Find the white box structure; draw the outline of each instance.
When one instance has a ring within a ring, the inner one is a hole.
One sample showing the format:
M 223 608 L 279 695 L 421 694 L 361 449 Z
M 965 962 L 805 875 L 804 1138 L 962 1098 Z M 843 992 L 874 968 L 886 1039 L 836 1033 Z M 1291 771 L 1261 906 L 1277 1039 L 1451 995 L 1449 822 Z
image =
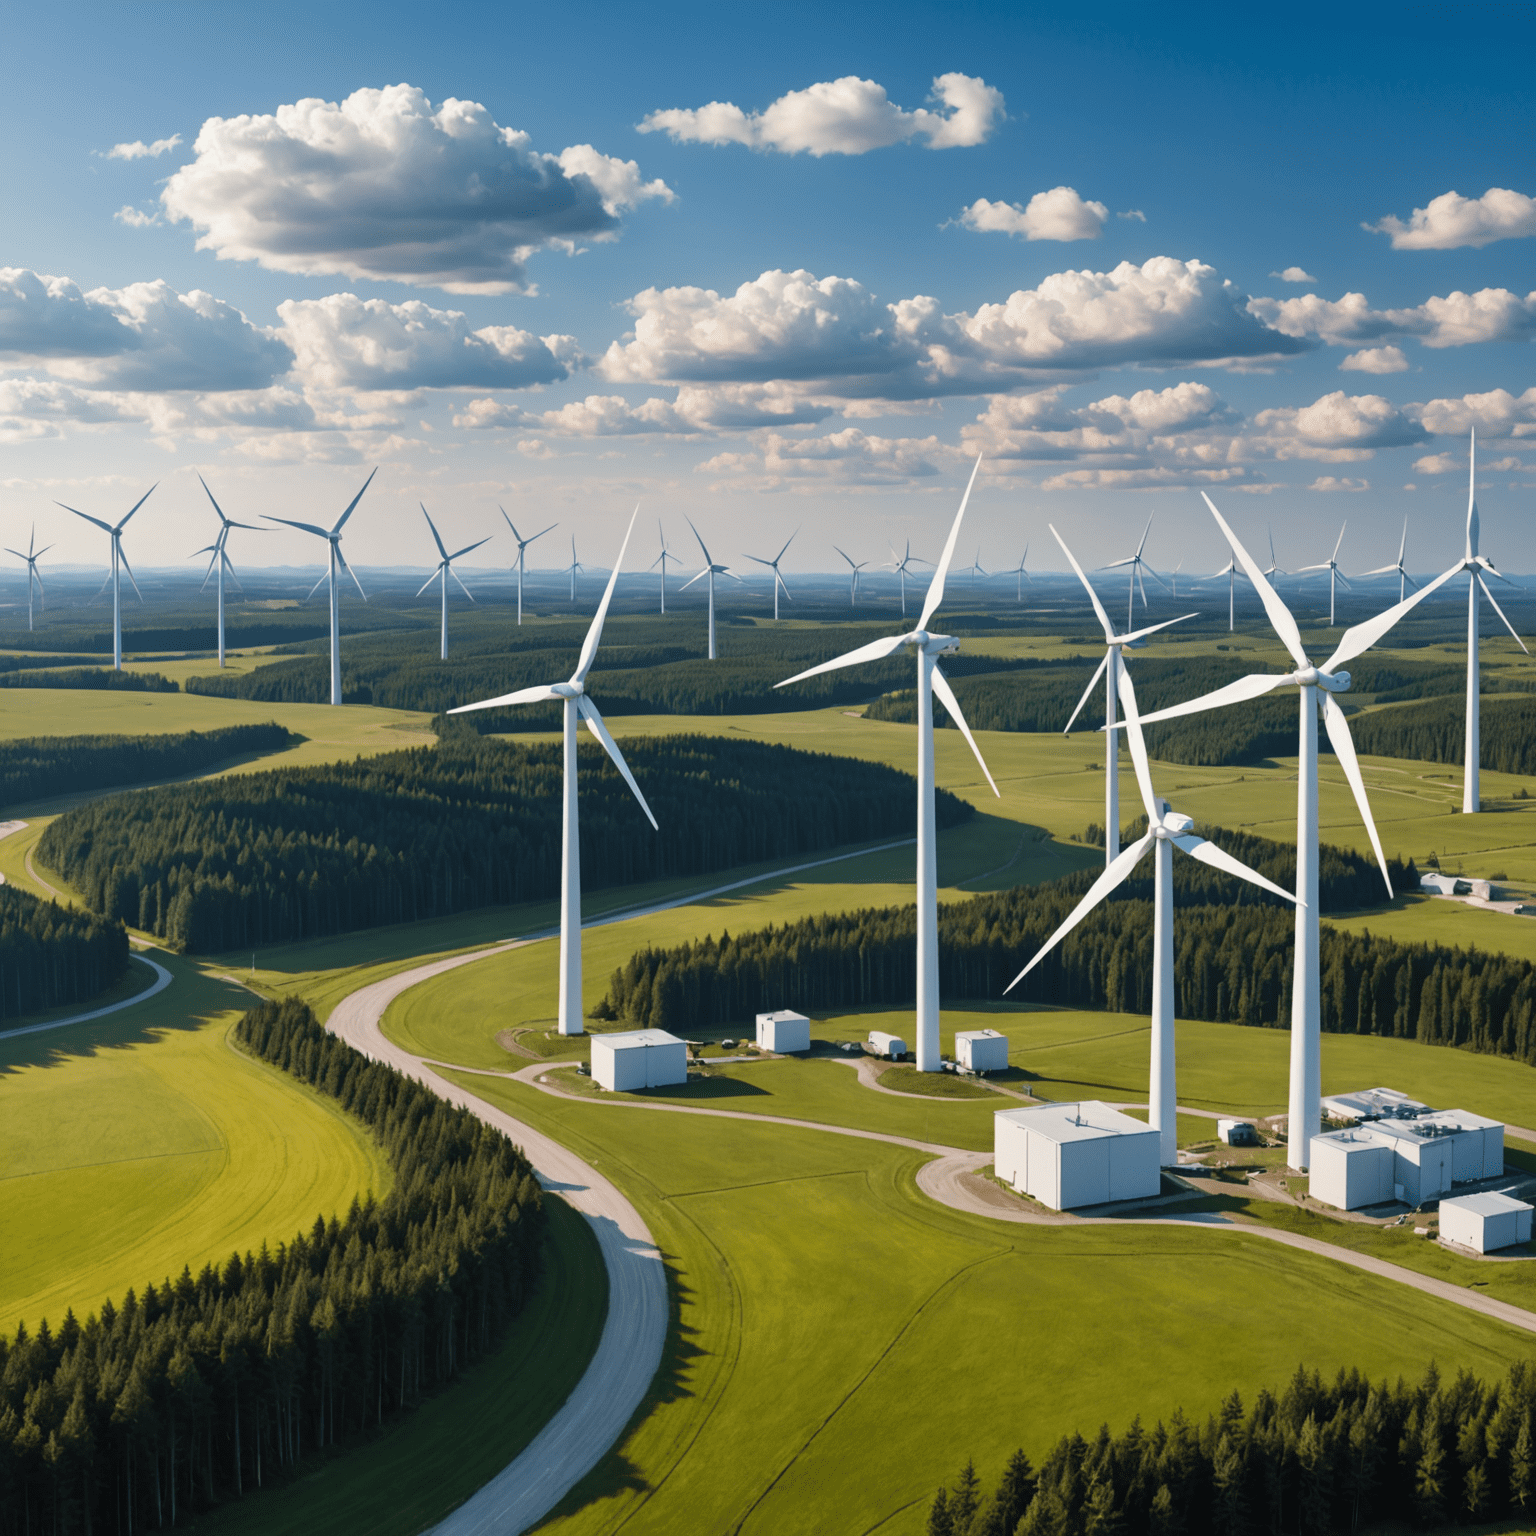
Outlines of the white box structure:
M 1008 1068 L 1009 1037 L 994 1029 L 988 1028 L 980 1030 L 957 1032 L 955 1036 L 956 1058 L 960 1066 L 974 1072 L 999 1071 Z
M 1095 1100 L 998 1111 L 994 1118 L 995 1174 L 1048 1207 L 1059 1210 L 1152 1197 L 1160 1193 L 1160 1135 L 1151 1127 Z
M 1412 1118 L 1429 1111 L 1429 1106 L 1393 1089 L 1378 1087 L 1331 1096 L 1322 1100 L 1322 1107 L 1326 1114 L 1335 1119 L 1358 1121 L 1391 1118 Z
M 682 1084 L 687 1082 L 687 1047 L 684 1041 L 663 1030 L 646 1029 L 637 1031 L 591 1035 L 590 1071 L 594 1080 L 611 1091 L 637 1091 L 655 1087 Z
M 1310 1193 L 1319 1200 L 1338 1209 L 1350 1210 L 1395 1200 L 1394 1155 L 1392 1146 L 1367 1135 L 1363 1129 L 1327 1133 L 1312 1138 L 1310 1149 Z
M 779 1053 L 789 1053 L 810 1050 L 810 1022 L 808 1016 L 787 1010 L 756 1014 L 756 1044 L 762 1049 Z
M 1255 1128 L 1250 1121 L 1235 1119 L 1218 1119 L 1217 1124 L 1218 1139 L 1224 1144 L 1235 1146 L 1257 1146 L 1259 1139 Z
M 1485 1253 L 1531 1241 L 1533 1206 L 1503 1193 L 1488 1192 L 1473 1194 L 1442 1200 L 1439 1207 L 1441 1240 Z
M 868 1037 L 868 1043 L 876 1055 L 891 1059 L 898 1059 L 906 1055 L 908 1049 L 906 1041 L 901 1037 L 881 1031 L 871 1031 Z
M 1503 1124 L 1466 1110 L 1445 1110 L 1422 1113 L 1411 1119 L 1389 1118 L 1363 1121 L 1350 1129 L 1312 1138 L 1311 1193 L 1323 1202 L 1344 1210 L 1396 1199 L 1415 1207 L 1451 1193 L 1453 1186 L 1499 1177 L 1503 1170 Z M 1380 1174 L 1381 1157 L 1368 1151 L 1375 1146 L 1390 1158 L 1390 1174 Z

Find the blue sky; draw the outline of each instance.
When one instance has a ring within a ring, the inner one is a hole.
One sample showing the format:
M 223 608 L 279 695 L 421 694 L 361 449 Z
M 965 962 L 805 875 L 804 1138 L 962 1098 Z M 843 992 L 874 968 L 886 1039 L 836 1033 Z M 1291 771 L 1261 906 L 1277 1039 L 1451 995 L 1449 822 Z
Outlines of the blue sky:
M 562 524 L 596 562 L 636 499 L 680 540 L 683 512 L 729 552 L 803 532 L 787 565 L 831 570 L 833 540 L 864 559 L 907 537 L 931 555 L 976 452 L 985 463 L 969 522 L 989 564 L 1042 556 L 1052 519 L 1095 561 L 1126 552 L 1153 511 L 1155 563 L 1223 564 L 1201 488 L 1245 531 L 1272 525 L 1282 565 L 1324 558 L 1346 517 L 1345 571 L 1389 563 L 1406 514 L 1413 568 L 1441 567 L 1460 551 L 1468 426 L 1479 427 L 1484 548 L 1508 569 L 1536 570 L 1535 168 L 1530 147 L 1529 8 L 1304 8 L 1239 18 L 1230 7 L 1098 7 L 1090 23 L 1032 6 L 776 7 L 770 12 L 568 4 L 557 7 L 264 6 L 9 8 L 4 133 L 0 300 L 0 516 L 12 533 L 35 518 L 66 561 L 100 555 L 52 500 L 119 514 L 160 480 L 136 523 L 135 564 L 172 563 L 204 540 L 199 470 L 232 515 L 335 516 L 377 462 L 350 546 L 363 563 L 426 562 L 420 500 L 458 543 L 490 531 L 497 507 Z M 310 558 L 300 535 L 260 541 L 272 563 Z M 475 558 L 510 558 L 505 538 Z

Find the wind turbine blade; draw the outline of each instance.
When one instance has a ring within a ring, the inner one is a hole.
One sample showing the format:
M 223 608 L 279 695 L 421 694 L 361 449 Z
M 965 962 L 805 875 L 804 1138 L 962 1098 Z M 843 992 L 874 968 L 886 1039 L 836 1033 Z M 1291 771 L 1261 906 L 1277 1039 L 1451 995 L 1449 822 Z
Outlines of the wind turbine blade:
M 684 583 L 678 590 L 680 591 L 685 590 L 695 583 L 707 577 L 710 573 L 710 568 L 706 567 Z
M 1420 584 L 1404 570 L 1401 574 L 1409 589 L 1417 592 L 1420 588 Z
M 1299 903 L 1295 895 L 1267 879 L 1209 841 L 1190 834 L 1175 837 L 1171 840 L 1186 853 L 1209 866 L 1247 881 L 1294 903 Z
M 238 590 L 243 592 L 243 585 L 240 581 L 226 553 L 221 550 L 219 556 L 230 579 Z
M 1136 564 L 1136 560 L 1134 556 L 1108 563 L 1095 569 L 1100 571 L 1117 569 Z
M 1298 569 L 1297 574 L 1304 574 L 1318 572 L 1325 572 L 1331 569 L 1328 563 L 1304 566 Z
M 335 547 L 336 558 L 341 567 L 352 579 L 364 601 L 368 601 L 367 597 L 356 574 L 350 566 L 342 553 L 338 543 Z
M 793 599 L 781 575 L 775 566 L 775 578 L 778 588 L 782 593 L 785 601 L 792 603 Z
M 1139 588 L 1140 595 L 1144 608 L 1147 606 L 1147 602 L 1145 590 L 1144 581 L 1141 576 L 1141 564 L 1139 563 L 1133 569 L 1132 574 Z
M 419 597 L 437 580 L 443 568 L 441 565 L 427 579 L 415 595 Z
M 29 564 L 34 557 L 13 549 L 6 547 L 5 552 L 11 554 Z M 193 553 L 201 553 L 206 551 L 201 550 Z
M 1476 456 L 1475 427 L 1470 430 L 1469 447 L 1469 491 L 1466 536 L 1466 558 L 1475 558 L 1479 552 L 1479 518 L 1475 501 L 1475 460 Z
M 125 525 L 140 508 L 157 487 L 157 482 L 140 499 L 121 520 L 117 525 L 116 531 L 120 532 Z
M 322 538 L 330 538 L 326 530 L 313 524 L 275 517 L 269 514 L 262 514 L 270 520 L 307 532 Z
M 1113 640 L 1115 635 L 1114 629 L 1102 604 L 1082 568 L 1052 523 L 1049 528 L 1088 594 L 1092 605 L 1102 627 L 1107 640 Z
M 113 530 L 111 525 L 98 518 L 70 507 L 65 504 L 56 502 L 55 504 L 81 517 L 104 531 L 111 533 Z
M 851 568 L 857 569 L 857 567 L 850 557 L 838 547 L 834 545 L 834 550 L 849 564 Z
M 223 523 L 228 521 L 200 473 L 198 475 L 199 481 L 208 497 L 216 513 Z
M 306 601 L 313 597 L 315 593 L 325 584 L 329 577 L 329 571 L 325 570 L 306 596 Z
M 1118 694 L 1125 713 L 1126 731 L 1136 778 L 1150 825 L 1160 820 L 1156 797 L 1151 780 L 1149 763 L 1132 681 L 1128 670 L 1122 666 L 1118 671 Z
M 1301 641 L 1299 629 L 1293 617 L 1260 569 L 1217 509 L 1207 493 L 1202 492 L 1202 496 L 1228 540 L 1235 556 L 1259 594 L 1273 628 L 1299 666 L 1304 668 L 1310 665 Z
M 445 558 L 451 562 L 459 559 L 489 542 L 493 535 L 465 547 Z
M 130 577 L 130 581 L 141 603 L 143 602 L 143 598 L 124 551 L 119 540 L 118 547 L 118 557 L 124 569 Z
M 1405 614 L 1439 587 L 1461 572 L 1459 564 L 1410 596 L 1375 617 L 1345 631 L 1337 648 L 1320 670 L 1331 673 L 1339 666 L 1359 655 L 1384 636 Z
M 522 540 L 515 526 L 503 508 L 498 505 L 498 509 L 512 532 L 521 549 L 527 541 Z
M 204 591 L 218 564 L 219 558 L 219 552 L 214 550 L 213 555 L 203 581 L 200 586 L 199 591 Z M 200 549 L 197 554 L 210 551 Z
M 226 529 L 237 528 L 252 531 L 271 531 L 261 529 L 256 525 L 245 524 L 231 519 L 225 519 L 225 525 Z
M 659 830 L 659 825 L 624 758 L 601 718 L 599 713 L 588 697 L 582 695 L 577 698 L 578 710 L 592 733 L 599 741 L 625 780 L 654 829 Z
M 712 558 L 698 531 L 689 518 L 685 516 L 685 521 L 687 521 L 690 528 L 694 533 L 700 548 L 704 555 L 706 567 L 714 564 Z
M 979 455 L 953 523 L 939 562 L 935 569 L 916 629 L 926 630 L 928 623 L 942 602 L 947 572 L 953 557 L 962 521 L 982 460 Z
M 1296 682 L 1294 674 L 1260 674 L 1248 676 L 1200 697 L 1142 717 L 1142 724 L 1155 723 L 1251 700 L 1262 696 L 1283 685 Z
M 438 549 L 441 559 L 445 560 L 449 558 L 438 531 L 422 503 L 421 509 L 427 521 L 435 543 Z
M 638 505 L 631 517 L 618 557 L 611 572 L 606 588 L 583 645 L 578 665 L 571 679 L 572 683 L 584 682 L 598 648 L 605 619 L 616 585 L 638 513 Z
M 1111 651 L 1106 651 L 1072 714 L 1067 725 L 1064 729 L 1063 734 L 1069 734 L 1073 724 L 1096 687 L 1107 666 Z
M 558 523 L 549 526 L 525 540 L 519 541 L 525 546 L 530 544 L 554 529 L 558 527 Z
M 377 472 L 377 467 L 370 474 L 364 484 L 343 513 L 334 527 L 329 533 L 338 534 L 352 514 Z
M 948 681 L 935 665 L 931 675 L 933 689 L 969 745 L 995 796 L 1000 799 L 1000 793 L 961 710 L 959 703 Z
M 1475 578 L 1486 597 L 1517 643 L 1525 653 L 1530 654 L 1527 648 L 1497 602 L 1480 573 L 1476 573 Z
M 826 672 L 860 665 L 886 658 L 898 651 L 908 642 L 909 636 L 904 634 L 879 639 L 838 657 L 801 672 L 774 685 L 780 688 Z
M 464 594 L 472 602 L 476 602 L 472 594 L 462 581 L 457 572 L 453 570 L 451 564 L 447 567 L 449 573 L 460 587 Z
M 1062 940 L 1076 927 L 1095 905 L 1126 879 L 1155 839 L 1151 832 L 1125 850 L 1101 873 L 1073 911 L 1049 938 L 1033 958 L 1003 991 L 1010 991 Z
M 1390 574 L 1398 574 L 1400 569 L 1400 565 L 1394 565 L 1389 567 L 1379 568 L 1368 571 L 1360 574 L 1367 577 Z
M 1155 513 L 1149 516 L 1149 520 L 1141 540 L 1138 545 L 1134 558 L 1139 562 L 1146 543 L 1150 533 L 1150 529 Z
M 770 569 L 774 566 L 771 560 L 765 559 L 748 554 L 743 557 Z
M 736 575 L 727 568 L 722 566 L 716 568 L 715 574 L 738 582 L 738 584 L 745 584 L 743 578 Z
M 1405 556 L 1406 548 L 1407 519 L 1405 517 L 1400 544 L 1400 548 L 1399 559 L 1396 565 L 1400 568 L 1403 564 Z
M 1342 540 L 1347 526 L 1347 519 L 1341 526 L 1341 531 L 1331 558 L 1330 564 L 1336 563 L 1338 554 L 1342 544 Z
M 448 710 L 447 714 L 457 714 L 479 710 L 561 699 L 562 695 L 557 693 L 551 685 L 534 685 L 491 699 L 461 706 Z
M 42 549 L 37 551 L 31 558 L 32 562 L 38 560 L 54 546 L 46 546 Z M 1507 579 L 1502 577 L 1499 579 Z
M 801 530 L 798 528 L 787 540 L 773 563 L 776 567 L 779 561 L 781 561 L 794 539 Z
M 1325 728 L 1338 760 L 1348 780 L 1381 870 L 1389 898 L 1395 894 L 1386 870 L 1386 862 L 1367 798 L 1363 779 L 1344 713 L 1330 692 L 1319 690 Z
M 1352 585 L 1341 571 L 1335 571 L 1335 575 L 1338 582 L 1344 585 L 1347 590 L 1352 590 Z

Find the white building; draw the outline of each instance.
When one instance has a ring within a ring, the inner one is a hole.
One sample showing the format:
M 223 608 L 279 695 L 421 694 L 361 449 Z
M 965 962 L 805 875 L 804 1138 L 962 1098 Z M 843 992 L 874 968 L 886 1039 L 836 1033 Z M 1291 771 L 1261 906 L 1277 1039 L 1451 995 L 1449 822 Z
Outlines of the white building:
M 1310 1146 L 1309 1190 L 1315 1198 L 1338 1209 L 1353 1210 L 1402 1198 L 1401 1190 L 1394 1179 L 1394 1154 L 1392 1146 L 1367 1134 L 1363 1128 L 1331 1132 L 1314 1137 Z
M 1503 1124 L 1463 1110 L 1426 1111 L 1412 1119 L 1388 1118 L 1364 1121 L 1349 1129 L 1312 1138 L 1310 1192 L 1323 1202 L 1344 1210 L 1395 1200 L 1415 1206 L 1451 1193 L 1453 1186 L 1500 1176 L 1503 1170 Z
M 1259 1137 L 1253 1124 L 1249 1121 L 1237 1119 L 1218 1119 L 1217 1124 L 1218 1139 L 1225 1144 L 1233 1146 L 1258 1146 Z
M 907 1054 L 907 1044 L 903 1038 L 882 1031 L 871 1031 L 868 1037 L 868 1044 L 876 1055 L 891 1059 L 899 1059 Z
M 808 1051 L 810 1047 L 810 1021 L 806 1015 L 787 1010 L 756 1014 L 756 1044 L 762 1049 L 779 1053 Z
M 663 1030 L 645 1029 L 629 1032 L 591 1035 L 590 1072 L 595 1081 L 611 1091 L 631 1091 L 687 1083 L 687 1047 L 684 1041 Z
M 980 1030 L 957 1032 L 955 1036 L 956 1057 L 960 1066 L 974 1072 L 1005 1070 L 1008 1065 L 1009 1037 L 994 1029 L 988 1028 Z
M 1379 1087 L 1370 1089 L 1358 1090 L 1325 1098 L 1321 1102 L 1325 1114 L 1334 1119 L 1361 1121 L 1389 1118 L 1412 1118 L 1428 1111 L 1429 1106 L 1394 1089 Z
M 1442 1200 L 1439 1207 L 1441 1240 L 1485 1253 L 1527 1242 L 1531 1239 L 1533 1210 L 1531 1205 L 1505 1194 L 1490 1192 L 1473 1194 Z
M 1001 1110 L 994 1117 L 995 1170 L 998 1178 L 1056 1210 L 1153 1197 L 1160 1191 L 1160 1134 L 1144 1123 L 1096 1101 Z
M 1492 882 L 1485 879 L 1472 879 L 1432 873 L 1421 876 L 1421 889 L 1438 895 L 1471 896 L 1490 901 L 1494 894 Z

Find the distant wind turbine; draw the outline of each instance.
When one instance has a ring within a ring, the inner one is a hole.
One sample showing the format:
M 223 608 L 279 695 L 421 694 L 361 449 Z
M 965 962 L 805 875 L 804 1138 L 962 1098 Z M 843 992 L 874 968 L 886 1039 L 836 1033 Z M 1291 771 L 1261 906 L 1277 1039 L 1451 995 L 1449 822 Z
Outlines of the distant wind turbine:
M 1171 595 L 1177 598 L 1177 576 L 1181 571 L 1184 560 L 1181 556 L 1180 562 L 1169 572 L 1169 583 Z
M 442 580 L 440 660 L 448 659 L 448 604 L 447 581 L 450 574 L 466 596 L 473 602 L 473 597 L 456 572 L 452 570 L 452 563 L 488 542 L 490 536 L 449 555 L 430 516 L 422 504 L 422 509 L 440 556 L 439 564 L 416 594 L 419 598 L 435 580 Z
M 891 570 L 900 576 L 901 596 L 902 618 L 906 617 L 905 583 L 909 573 L 915 576 L 917 573 L 912 569 L 914 565 L 930 563 L 912 554 L 909 539 L 904 545 L 904 554 L 898 558 L 892 546 L 891 550 L 892 560 L 884 564 L 881 568 Z
M 561 701 L 563 709 L 563 812 L 560 953 L 557 1029 L 564 1036 L 584 1034 L 582 1006 L 581 907 L 577 740 L 578 718 L 585 721 L 623 777 L 654 828 L 658 825 L 631 771 L 584 687 L 599 645 L 604 623 L 639 509 L 633 515 L 600 604 L 588 632 L 575 670 L 567 682 L 526 687 L 500 697 L 452 709 L 451 714 L 537 702 Z
M 570 585 L 570 601 L 574 603 L 576 596 L 576 578 L 579 573 L 584 574 L 586 569 L 578 561 L 574 537 L 572 534 L 571 541 L 572 562 L 566 570 L 569 577 Z
M 649 569 L 653 570 L 660 566 L 661 576 L 660 601 L 660 613 L 665 616 L 666 578 L 666 563 L 669 559 L 675 564 L 681 563 L 676 556 L 672 554 L 665 538 L 660 520 L 658 517 L 658 533 L 660 541 L 660 553 Z
M 860 573 L 870 562 L 854 562 L 851 557 L 838 547 L 833 545 L 835 550 L 847 563 L 851 570 L 850 593 L 850 606 L 856 605 Z
M 1367 577 L 1396 574 L 1400 577 L 1400 603 L 1406 596 L 1406 589 L 1410 586 L 1417 590 L 1418 586 L 1407 573 L 1405 563 L 1407 520 L 1405 516 L 1401 538 L 1399 555 L 1395 564 L 1363 573 Z
M 341 553 L 340 544 L 342 530 L 377 473 L 376 467 L 332 528 L 328 530 L 313 524 L 263 515 L 269 520 L 304 531 L 327 541 L 330 618 L 331 704 L 336 707 L 342 705 L 342 695 L 339 644 L 339 602 L 338 567 L 349 574 L 366 604 L 367 598 L 359 580 Z M 309 597 L 328 579 L 323 575 L 310 591 Z
M 220 521 L 220 528 L 213 544 L 195 552 L 193 558 L 208 552 L 212 557 L 200 591 L 206 588 L 209 579 L 217 575 L 217 638 L 218 664 L 221 669 L 225 666 L 225 573 L 239 588 L 240 584 L 226 551 L 230 530 L 237 528 L 253 531 L 263 531 L 256 525 L 242 524 L 230 519 L 225 515 L 200 474 L 199 479 Z
M 786 585 L 783 580 L 780 570 L 780 564 L 789 546 L 800 530 L 798 528 L 785 543 L 777 556 L 772 559 L 766 559 L 748 554 L 745 558 L 772 570 L 774 581 L 774 618 L 776 622 L 779 618 L 779 595 L 781 588 L 786 601 L 792 601 Z
M 1127 628 L 1132 625 L 1134 600 L 1139 586 L 1144 609 L 1147 605 L 1143 572 L 1151 574 L 1160 585 L 1165 585 L 1154 569 L 1142 556 L 1150 531 L 1152 519 L 1150 516 L 1143 535 L 1134 553 L 1129 557 L 1109 563 L 1098 569 L 1109 570 L 1128 567 L 1129 578 Z
M 1229 633 L 1235 631 L 1235 579 L 1238 574 L 1246 574 L 1241 572 L 1234 556 L 1222 569 L 1208 577 L 1200 578 L 1203 582 L 1215 581 L 1225 578 L 1229 580 Z
M 29 550 L 26 554 L 8 547 L 7 551 L 26 563 L 28 575 L 28 605 L 29 633 L 33 628 L 33 596 L 34 582 L 39 597 L 44 599 L 42 606 L 45 608 L 45 595 L 41 578 L 37 568 L 37 561 L 54 546 L 47 546 L 40 550 L 35 550 L 35 523 L 29 538 Z
M 959 642 L 951 636 L 928 633 L 927 626 L 943 600 L 945 584 L 966 507 L 981 463 L 979 457 L 930 584 L 916 628 L 909 632 L 876 640 L 774 685 L 780 688 L 832 670 L 858 666 L 888 657 L 911 645 L 917 661 L 918 771 L 916 911 L 917 940 L 916 1046 L 918 1071 L 941 1071 L 937 915 L 934 732 L 932 697 L 936 693 L 973 752 L 996 796 L 998 791 L 948 681 L 938 669 L 937 657 L 959 650 Z
M 1264 570 L 1263 574 L 1268 578 L 1290 574 L 1278 566 L 1273 544 L 1272 531 L 1267 529 L 1267 533 L 1270 552 L 1270 563 Z
M 109 533 L 111 548 L 111 563 L 109 576 L 113 594 L 113 633 L 114 669 L 121 670 L 122 662 L 120 572 L 125 569 L 142 604 L 143 599 L 123 550 L 121 537 L 123 528 L 157 486 L 153 485 L 115 526 L 102 520 L 61 503 L 55 503 Z
M 1026 567 L 1027 558 L 1030 544 L 1026 542 L 1025 549 L 1017 566 L 999 574 L 1014 574 L 1016 578 L 1016 601 L 1022 604 L 1022 584 L 1026 580 L 1033 584 L 1032 577 Z
M 1333 553 L 1325 563 L 1301 567 L 1298 574 L 1312 573 L 1325 571 L 1329 572 L 1330 590 L 1330 628 L 1335 627 L 1335 606 L 1336 584 L 1341 581 L 1347 590 L 1351 590 L 1350 584 L 1338 566 L 1337 557 L 1348 521 L 1341 524 L 1341 531 Z
M 522 537 L 503 508 L 499 508 L 518 545 L 518 551 L 516 564 L 517 576 L 517 625 L 521 627 L 523 612 L 523 588 L 525 568 L 525 551 L 528 546 L 558 525 L 551 525 L 527 538 Z
M 971 565 L 963 569 L 970 577 L 970 586 L 973 590 L 978 575 L 985 579 L 991 574 L 980 563 L 980 548 L 978 544 L 976 555 Z
M 727 566 L 714 562 L 697 529 L 685 516 L 704 556 L 705 567 L 685 584 L 681 590 L 685 590 L 699 580 L 707 578 L 708 600 L 708 659 L 716 659 L 715 592 L 715 575 L 722 575 L 740 583 L 742 578 L 733 575 Z

